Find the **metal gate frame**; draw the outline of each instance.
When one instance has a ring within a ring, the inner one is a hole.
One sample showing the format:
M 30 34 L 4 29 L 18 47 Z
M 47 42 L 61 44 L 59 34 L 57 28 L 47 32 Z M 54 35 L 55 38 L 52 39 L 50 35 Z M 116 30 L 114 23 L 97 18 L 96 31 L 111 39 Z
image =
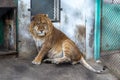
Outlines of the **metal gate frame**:
M 103 3 L 103 0 L 96 0 L 96 2 L 95 2 L 95 27 L 94 27 L 94 58 L 96 60 L 100 59 L 100 54 L 102 49 L 101 48 L 103 48 L 103 44 L 101 45 L 101 38 L 103 38 L 101 35 L 103 35 L 101 34 L 102 26 L 104 25 L 102 24 L 102 19 L 103 17 L 102 17 L 104 14 L 102 15 L 103 12 L 102 12 L 102 10 L 104 7 L 103 7 L 104 3 Z M 114 50 L 109 52 L 114 52 L 119 50 Z M 119 46 L 118 46 L 119 49 Z M 116 44 L 118 44 L 116 43 Z M 102 4 L 103 4 L 103 5 Z M 104 43 L 104 42 L 103 42 Z M 102 47 L 101 46 L 102 46 Z M 103 52 L 104 52 L 104 51 Z
M 102 0 L 95 0 L 95 21 L 94 34 L 94 58 L 95 60 L 99 60 L 100 56 L 100 36 L 101 32 L 100 34 L 101 24 L 101 6 Z
M 13 1 L 9 0 L 5 3 L 5 1 L 2 3 L 1 3 L 0 7 L 4 9 L 5 8 L 10 8 L 14 11 L 11 12 L 13 12 L 12 16 L 14 17 L 13 21 L 14 21 L 13 25 L 15 26 L 15 32 L 14 30 L 15 36 L 14 34 L 15 40 L 15 44 L 14 42 L 15 46 L 14 44 L 14 50 L 10 50 L 12 51 L 8 50 L 4 51 L 5 50 L 1 51 L 3 50 L 0 51 L 0 56 L 10 54 L 15 54 L 17 58 L 18 56 L 18 52 L 19 54 L 18 49 L 18 10 L 17 12 L 18 8 L 18 0 L 11 0 Z M 9 3 L 10 2 L 12 3 Z M 3 3 L 4 3 L 4 4 L 3 5 Z M 4 8 L 4 6 L 5 6 L 5 7 Z M 2 33 L 2 35 L 3 35 L 3 34 Z

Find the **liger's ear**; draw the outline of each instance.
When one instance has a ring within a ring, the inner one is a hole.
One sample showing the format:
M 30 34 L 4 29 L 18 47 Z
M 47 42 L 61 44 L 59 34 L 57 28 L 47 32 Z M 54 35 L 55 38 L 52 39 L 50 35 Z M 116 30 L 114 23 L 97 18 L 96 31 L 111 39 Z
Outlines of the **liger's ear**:
M 36 18 L 34 16 L 31 16 L 31 21 L 32 21 Z
M 48 14 L 44 14 L 45 17 L 48 17 Z

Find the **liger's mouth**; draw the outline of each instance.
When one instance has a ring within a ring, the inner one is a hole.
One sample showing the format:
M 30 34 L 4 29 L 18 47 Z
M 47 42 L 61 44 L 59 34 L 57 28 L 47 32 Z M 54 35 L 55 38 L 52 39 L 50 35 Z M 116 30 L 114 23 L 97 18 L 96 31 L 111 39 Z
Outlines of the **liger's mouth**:
M 38 36 L 45 36 L 47 34 L 43 33 L 38 33 Z

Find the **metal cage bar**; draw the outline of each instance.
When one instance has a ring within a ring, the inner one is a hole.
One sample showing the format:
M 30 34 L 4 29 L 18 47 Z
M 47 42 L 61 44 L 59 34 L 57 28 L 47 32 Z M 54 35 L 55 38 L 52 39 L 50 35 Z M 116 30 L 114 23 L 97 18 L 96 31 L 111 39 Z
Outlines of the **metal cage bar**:
M 96 0 L 95 5 L 95 22 L 94 35 L 94 59 L 97 60 L 100 58 L 100 34 L 101 20 L 101 0 Z

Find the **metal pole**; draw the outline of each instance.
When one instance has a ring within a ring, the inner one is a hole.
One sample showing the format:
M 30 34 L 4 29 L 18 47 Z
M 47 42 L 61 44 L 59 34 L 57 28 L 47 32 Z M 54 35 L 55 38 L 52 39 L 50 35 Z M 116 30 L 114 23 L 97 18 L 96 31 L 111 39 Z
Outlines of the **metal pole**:
M 94 0 L 96 1 L 95 4 L 95 22 L 94 35 L 94 59 L 97 60 L 100 58 L 100 31 L 101 23 L 100 25 L 101 21 L 101 0 Z

